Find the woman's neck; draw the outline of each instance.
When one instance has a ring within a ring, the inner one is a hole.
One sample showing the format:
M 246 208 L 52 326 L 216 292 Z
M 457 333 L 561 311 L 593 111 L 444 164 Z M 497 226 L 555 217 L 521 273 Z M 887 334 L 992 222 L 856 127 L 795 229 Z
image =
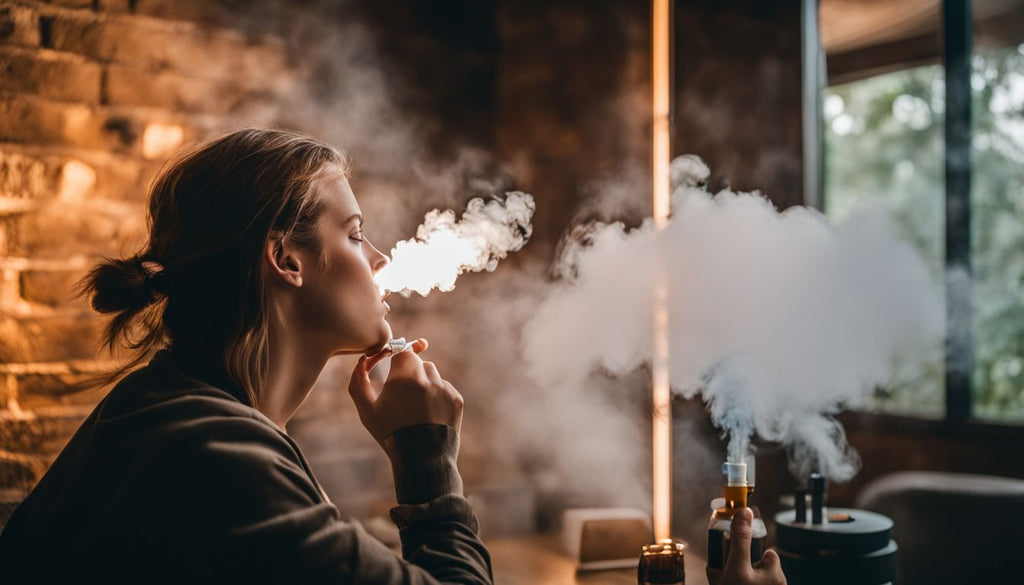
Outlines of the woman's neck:
M 260 393 L 259 410 L 283 429 L 307 397 L 330 356 L 330 352 L 320 351 L 278 327 L 274 329 L 270 338 L 268 373 L 266 382 Z

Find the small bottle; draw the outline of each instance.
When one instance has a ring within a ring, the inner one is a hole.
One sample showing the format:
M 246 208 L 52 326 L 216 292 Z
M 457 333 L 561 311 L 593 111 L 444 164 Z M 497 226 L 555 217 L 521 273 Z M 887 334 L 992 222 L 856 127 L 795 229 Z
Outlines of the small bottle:
M 747 464 L 742 462 L 725 462 L 722 469 L 727 481 L 723 487 L 723 498 L 717 498 L 711 502 L 712 511 L 708 528 L 708 566 L 715 569 L 722 569 L 729 554 L 731 525 L 734 514 L 739 510 L 748 506 L 748 500 L 754 489 L 754 482 L 747 477 Z M 753 538 L 751 546 L 751 563 L 759 561 L 765 549 L 767 533 L 766 527 L 757 508 L 752 506 L 753 518 Z
M 654 543 L 643 546 L 638 568 L 638 585 L 685 585 L 685 542 L 673 539 L 661 539 Z

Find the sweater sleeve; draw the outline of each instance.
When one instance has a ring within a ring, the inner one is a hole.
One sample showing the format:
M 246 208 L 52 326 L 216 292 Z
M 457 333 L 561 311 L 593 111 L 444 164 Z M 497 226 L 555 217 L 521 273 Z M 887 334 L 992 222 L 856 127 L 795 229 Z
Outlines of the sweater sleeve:
M 456 466 L 459 443 L 457 432 L 448 425 L 426 424 L 401 429 L 386 439 L 383 445 L 391 461 L 399 506 L 391 510 L 391 517 L 400 530 L 404 558 L 426 569 L 446 582 L 464 582 L 462 576 L 472 574 L 480 567 L 487 567 L 484 583 L 492 581 L 490 556 L 477 536 L 478 526 L 476 518 L 462 494 L 462 481 Z
M 201 502 L 194 513 L 184 515 L 199 521 L 192 529 L 196 553 L 182 562 L 194 563 L 199 574 L 229 575 L 231 581 L 244 582 L 246 576 L 260 582 L 342 583 L 396 585 L 400 584 L 433 585 L 445 583 L 492 584 L 489 554 L 477 534 L 477 521 L 467 501 L 461 496 L 461 481 L 454 466 L 457 438 L 443 428 L 412 428 L 392 440 L 399 500 L 402 504 L 392 512 L 402 528 L 403 558 L 397 556 L 354 521 L 341 518 L 336 508 L 322 496 L 294 444 L 279 433 L 258 420 L 219 421 L 215 439 L 204 438 L 199 455 L 189 457 L 191 488 L 179 491 L 184 498 Z

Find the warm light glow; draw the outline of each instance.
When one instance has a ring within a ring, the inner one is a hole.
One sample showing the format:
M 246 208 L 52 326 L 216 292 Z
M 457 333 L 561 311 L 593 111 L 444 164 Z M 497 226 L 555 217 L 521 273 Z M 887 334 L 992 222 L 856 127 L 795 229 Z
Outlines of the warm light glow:
M 668 289 L 663 271 L 658 271 L 654 285 L 652 380 L 653 441 L 652 454 L 653 513 L 654 535 L 657 540 L 670 538 L 671 498 L 671 468 L 672 454 L 671 431 L 671 396 L 668 365 L 669 347 L 669 317 L 667 305 Z M 653 217 L 656 228 L 661 229 L 667 224 L 670 212 L 670 45 L 671 16 L 669 0 L 652 0 L 652 88 L 653 132 L 652 153 Z
M 184 143 L 184 129 L 178 125 L 154 123 L 146 127 L 143 134 L 143 157 L 150 159 L 162 158 L 171 154 Z
M 96 173 L 91 167 L 77 160 L 70 160 L 63 165 L 61 171 L 61 180 L 59 198 L 65 202 L 81 202 L 92 190 L 96 181 Z
M 672 452 L 671 433 L 671 396 L 668 365 L 668 340 L 669 314 L 667 308 L 667 300 L 668 288 L 664 280 L 664 273 L 659 273 L 654 292 L 654 313 L 652 374 L 653 434 L 652 452 L 653 468 L 653 511 L 655 539 L 669 538 L 670 531 L 672 478 L 671 471 Z

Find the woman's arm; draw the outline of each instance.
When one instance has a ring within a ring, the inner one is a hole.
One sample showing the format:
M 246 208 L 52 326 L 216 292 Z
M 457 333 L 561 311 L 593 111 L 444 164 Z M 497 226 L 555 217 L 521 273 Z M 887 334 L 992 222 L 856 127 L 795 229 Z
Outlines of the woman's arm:
M 455 466 L 458 447 L 458 434 L 449 425 L 427 424 L 400 429 L 385 440 L 383 445 L 392 462 L 397 498 L 400 505 L 391 511 L 391 517 L 400 529 L 404 559 L 426 569 L 436 578 L 444 582 L 466 582 L 466 576 L 476 573 L 482 578 L 481 568 L 486 568 L 486 582 L 492 581 L 490 555 L 477 536 L 477 521 L 462 493 L 462 481 Z
M 343 583 L 436 585 L 441 583 L 492 584 L 489 554 L 477 535 L 477 522 L 468 502 L 461 495 L 461 482 L 454 467 L 453 431 L 437 424 L 404 429 L 391 440 L 399 461 L 409 461 L 409 465 L 395 468 L 401 492 L 430 497 L 420 502 L 401 502 L 392 513 L 402 529 L 404 560 L 366 532 L 358 522 L 342 518 L 336 508 L 324 498 L 298 448 L 283 434 L 258 419 L 207 420 L 192 429 L 201 446 L 174 450 L 180 454 L 180 466 L 172 462 L 164 470 L 189 468 L 187 478 L 178 478 L 177 502 L 165 507 L 172 533 L 188 535 L 189 540 L 179 569 L 189 574 L 222 576 L 235 582 L 245 582 L 248 576 L 260 582 Z
M 462 397 L 452 384 L 443 379 L 433 363 L 422 361 L 418 354 L 427 348 L 427 340 L 419 339 L 412 343 L 412 351 L 393 356 L 387 382 L 378 390 L 371 382 L 369 373 L 378 362 L 391 354 L 386 351 L 370 356 L 361 357 L 352 374 L 349 390 L 363 423 L 391 460 L 399 506 L 392 510 L 392 518 L 399 527 L 405 559 L 428 570 L 433 576 L 446 582 L 488 583 L 492 581 L 489 553 L 477 537 L 476 519 L 462 495 L 462 481 L 456 466 L 463 405 Z

